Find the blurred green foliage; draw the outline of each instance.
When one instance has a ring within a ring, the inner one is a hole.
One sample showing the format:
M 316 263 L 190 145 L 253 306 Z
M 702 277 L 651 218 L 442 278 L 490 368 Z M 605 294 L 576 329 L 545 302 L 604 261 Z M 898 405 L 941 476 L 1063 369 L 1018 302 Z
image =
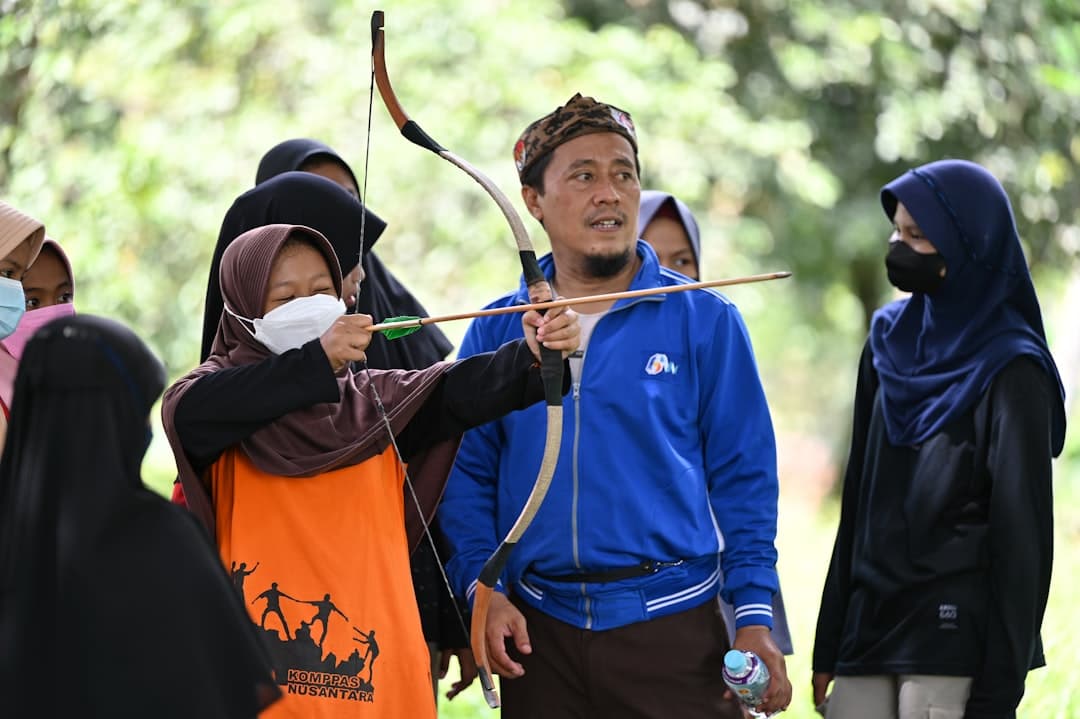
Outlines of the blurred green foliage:
M 522 127 L 580 91 L 629 110 L 638 126 L 645 186 L 673 191 L 691 205 L 702 224 L 707 278 L 790 268 L 794 279 L 730 289 L 750 326 L 789 467 L 804 459 L 792 435 L 809 436 L 832 449 L 834 471 L 844 458 L 854 371 L 870 312 L 889 297 L 882 263 L 889 226 L 878 204 L 879 187 L 909 167 L 948 156 L 983 162 L 1002 180 L 1012 198 L 1054 345 L 1074 331 L 1078 307 L 1065 304 L 1066 287 L 1077 284 L 1080 249 L 1080 11 L 1072 0 L 479 0 L 413 0 L 386 6 L 387 63 L 404 108 L 436 138 L 492 176 L 513 197 L 518 190 L 510 150 Z M 164 358 L 173 377 L 196 364 L 207 269 L 220 221 L 235 196 L 250 188 L 261 153 L 283 138 L 310 135 L 337 147 L 362 178 L 368 160 L 367 200 L 391 224 L 378 251 L 435 314 L 477 307 L 517 283 L 517 261 L 511 237 L 496 207 L 458 170 L 402 140 L 376 97 L 369 158 L 365 158 L 369 106 L 371 5 L 343 0 L 0 0 L 0 197 L 40 218 L 71 253 L 78 279 L 78 308 L 127 320 Z M 781 521 L 781 570 L 796 622 L 795 686 L 809 681 L 806 653 L 835 518 L 810 518 L 795 511 Z M 1047 647 L 1052 669 L 1036 674 L 1028 702 L 1032 716 L 1073 716 L 1078 706 L 1071 684 L 1077 632 L 1065 624 L 1073 591 L 1053 594 Z M 158 439 L 150 457 L 150 478 L 164 491 L 173 474 L 168 448 Z M 490 715 L 473 691 L 446 709 L 450 716 Z M 1080 545 L 1076 511 L 1068 510 L 1058 528 L 1062 544 Z M 1080 374 L 1079 341 L 1058 357 L 1069 384 Z M 813 716 L 804 696 L 793 705 L 792 716 Z M 1063 552 L 1067 585 L 1078 553 Z M 547 245 L 541 229 L 529 221 L 539 249 Z M 458 340 L 465 326 L 444 328 Z
M 748 319 L 780 430 L 818 435 L 841 455 L 846 441 L 852 376 L 870 312 L 890 296 L 881 265 L 889 227 L 877 201 L 880 186 L 909 167 L 943 157 L 965 157 L 984 163 L 1002 179 L 1012 198 L 1053 336 L 1060 297 L 1080 254 L 1080 134 L 1080 14 L 1069 0 L 1017 3 L 982 0 L 504 0 L 417 0 L 387 8 L 387 63 L 402 104 L 436 139 L 485 170 L 514 197 L 518 191 L 510 151 L 520 129 L 579 90 L 630 110 L 639 128 L 644 185 L 674 191 L 696 210 L 704 230 L 704 272 L 711 277 L 791 268 L 794 279 L 729 291 Z M 258 157 L 281 138 L 312 135 L 337 147 L 362 177 L 369 108 L 370 8 L 341 0 L 234 1 L 186 0 L 0 0 L 0 196 L 37 216 L 71 252 L 78 276 L 78 308 L 126 319 L 163 355 L 173 376 L 194 365 L 207 268 L 220 220 L 234 197 L 251 186 Z M 435 313 L 479 306 L 517 281 L 512 241 L 495 206 L 460 172 L 400 138 L 376 97 L 369 159 L 368 200 L 391 223 L 378 251 Z M 538 225 L 529 222 L 541 248 L 546 242 Z M 446 328 L 455 340 L 465 329 L 459 325 Z

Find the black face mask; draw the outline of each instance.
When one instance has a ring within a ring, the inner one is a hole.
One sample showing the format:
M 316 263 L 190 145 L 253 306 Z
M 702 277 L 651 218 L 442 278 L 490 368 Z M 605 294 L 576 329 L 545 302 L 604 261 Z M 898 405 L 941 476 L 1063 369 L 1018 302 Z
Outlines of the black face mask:
M 946 266 L 944 258 L 938 253 L 926 254 L 918 253 L 903 241 L 895 241 L 891 243 L 885 260 L 889 282 L 902 291 L 932 294 L 938 290 L 944 281 L 942 273 Z

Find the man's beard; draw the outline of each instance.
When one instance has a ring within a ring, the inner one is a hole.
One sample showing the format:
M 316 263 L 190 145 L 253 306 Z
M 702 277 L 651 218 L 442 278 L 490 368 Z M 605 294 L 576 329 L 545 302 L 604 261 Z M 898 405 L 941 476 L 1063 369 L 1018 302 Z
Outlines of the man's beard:
M 625 251 L 614 255 L 585 255 L 584 269 L 587 276 L 598 279 L 606 279 L 614 276 L 627 267 L 634 255 L 634 247 L 628 247 Z

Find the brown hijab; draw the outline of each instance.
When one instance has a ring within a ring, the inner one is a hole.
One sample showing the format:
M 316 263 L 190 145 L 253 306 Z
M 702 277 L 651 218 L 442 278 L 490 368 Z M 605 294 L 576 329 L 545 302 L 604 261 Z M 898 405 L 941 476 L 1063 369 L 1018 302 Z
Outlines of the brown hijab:
M 391 442 L 370 390 L 377 390 L 395 436 L 404 429 L 436 386 L 451 363 L 443 362 L 421 371 L 379 370 L 355 373 L 348 369 L 338 376 L 341 400 L 294 411 L 261 428 L 239 444 L 242 450 L 261 471 L 285 477 L 310 477 L 336 469 L 357 464 L 384 451 Z M 305 226 L 276 224 L 257 228 L 240 235 L 226 250 L 221 260 L 220 281 L 225 306 L 241 317 L 262 317 L 272 263 L 290 238 L 303 238 L 324 255 L 339 295 L 342 283 L 339 265 L 331 245 L 319 232 Z M 226 311 L 221 318 L 208 360 L 173 385 L 163 396 L 163 424 L 173 449 L 189 507 L 213 531 L 213 511 L 205 486 L 188 460 L 176 433 L 174 418 L 179 399 L 200 378 L 220 370 L 258 362 L 271 356 L 270 351 L 254 338 L 238 320 Z M 424 514 L 431 514 L 440 495 L 457 444 L 447 443 L 410 462 L 419 495 L 429 496 Z M 425 459 L 441 458 L 430 467 Z

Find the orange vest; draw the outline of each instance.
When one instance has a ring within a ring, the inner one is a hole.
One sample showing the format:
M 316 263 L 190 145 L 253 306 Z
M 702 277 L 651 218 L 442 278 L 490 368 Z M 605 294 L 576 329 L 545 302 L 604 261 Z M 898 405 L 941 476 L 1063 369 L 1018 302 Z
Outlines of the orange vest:
M 309 478 L 288 478 L 268 474 L 257 469 L 239 448 L 230 449 L 210 469 L 219 552 L 267 645 L 283 698 L 262 714 L 265 719 L 327 719 L 380 718 L 434 719 L 436 714 L 428 652 L 422 632 L 412 584 L 404 522 L 403 470 L 392 448 L 362 463 Z

